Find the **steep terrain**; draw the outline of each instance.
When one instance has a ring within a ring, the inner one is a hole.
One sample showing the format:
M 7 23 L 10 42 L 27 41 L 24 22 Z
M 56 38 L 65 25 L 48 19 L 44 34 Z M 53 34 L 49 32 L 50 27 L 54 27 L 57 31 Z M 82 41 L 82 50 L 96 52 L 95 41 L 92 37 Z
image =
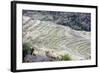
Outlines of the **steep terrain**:
M 23 10 L 23 14 L 24 16 L 28 16 L 35 20 L 46 21 L 50 21 L 57 24 L 61 25 L 68 26 L 73 29 L 76 30 L 77 30 L 91 31 L 91 13 L 87 13 L 75 12 L 68 12 L 54 11 L 40 11 L 36 10 L 38 11 L 32 10 Z
M 66 55 L 70 56 L 71 60 L 83 60 L 90 59 L 91 57 L 91 50 L 90 39 L 91 41 L 90 37 L 91 33 L 86 31 L 82 31 L 76 30 L 73 29 L 68 26 L 58 25 L 58 24 L 51 21 L 45 21 L 37 19 L 33 19 L 29 16 L 23 16 L 23 35 L 22 33 L 23 40 L 23 44 L 28 44 L 30 48 L 31 47 L 35 49 L 33 53 L 36 55 L 34 56 L 32 61 L 34 61 L 34 59 L 37 61 L 44 61 L 50 60 L 50 57 L 59 58 L 57 59 L 53 59 L 55 60 L 62 59 L 63 56 Z M 37 60 L 34 58 L 38 58 L 37 57 L 39 58 Z M 51 18 L 52 20 L 52 17 Z M 43 59 L 40 59 L 41 58 Z

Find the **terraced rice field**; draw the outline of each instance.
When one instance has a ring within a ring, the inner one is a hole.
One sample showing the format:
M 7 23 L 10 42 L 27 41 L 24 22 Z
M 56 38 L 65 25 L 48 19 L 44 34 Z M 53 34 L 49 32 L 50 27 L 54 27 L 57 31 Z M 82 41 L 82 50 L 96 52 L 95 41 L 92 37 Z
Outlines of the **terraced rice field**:
M 32 46 L 30 47 L 35 47 L 36 51 L 37 49 L 38 51 L 37 55 L 40 51 L 41 55 L 44 55 L 45 51 L 51 51 L 53 50 L 55 54 L 59 56 L 60 55 L 69 54 L 71 56 L 72 60 L 86 60 L 91 58 L 91 44 L 90 42 L 91 38 L 90 40 L 91 35 L 90 37 L 91 33 L 89 32 L 83 31 L 79 31 L 72 29 L 71 28 L 67 26 L 59 25 L 55 23 L 48 21 L 46 21 L 34 20 L 29 17 L 25 16 L 23 16 L 23 35 L 22 33 L 23 37 L 22 35 L 23 41 L 23 43 L 28 43 Z

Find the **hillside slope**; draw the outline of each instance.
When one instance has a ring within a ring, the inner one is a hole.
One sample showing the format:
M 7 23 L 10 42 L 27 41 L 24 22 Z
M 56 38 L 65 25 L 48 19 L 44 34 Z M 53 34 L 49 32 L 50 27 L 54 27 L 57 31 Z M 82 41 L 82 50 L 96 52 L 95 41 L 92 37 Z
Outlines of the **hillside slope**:
M 31 18 L 27 16 L 23 16 L 23 44 L 27 43 L 31 46 L 29 47 L 34 47 L 35 49 L 34 53 L 38 55 L 45 55 L 47 51 L 51 54 L 50 55 L 56 56 L 59 57 L 62 55 L 67 54 L 71 57 L 72 60 L 84 60 L 89 59 L 91 58 L 91 54 L 90 50 L 91 52 L 90 41 L 90 34 L 91 34 L 90 32 L 82 31 L 78 31 L 71 28 L 67 26 L 65 26 L 59 25 L 50 21 L 43 21 L 31 19 Z

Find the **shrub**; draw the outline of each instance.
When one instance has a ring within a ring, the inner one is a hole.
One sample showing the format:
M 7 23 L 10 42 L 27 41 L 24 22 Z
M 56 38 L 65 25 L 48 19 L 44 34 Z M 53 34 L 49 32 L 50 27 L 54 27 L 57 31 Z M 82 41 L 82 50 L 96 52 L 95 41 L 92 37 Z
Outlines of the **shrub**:
M 62 60 L 69 61 L 67 60 L 71 60 L 71 56 L 70 58 L 69 54 L 66 54 L 62 56 Z
M 31 52 L 31 47 L 29 43 L 24 43 L 23 46 L 23 60 L 24 62 L 24 58 L 27 54 L 31 54 L 32 50 Z

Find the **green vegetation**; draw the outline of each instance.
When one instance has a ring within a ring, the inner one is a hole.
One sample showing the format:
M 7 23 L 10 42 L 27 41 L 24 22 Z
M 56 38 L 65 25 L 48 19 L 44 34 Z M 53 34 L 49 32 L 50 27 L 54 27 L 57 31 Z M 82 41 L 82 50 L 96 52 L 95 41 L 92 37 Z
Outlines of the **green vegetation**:
M 62 56 L 62 60 L 66 61 L 71 60 L 71 56 L 70 58 L 69 54 L 66 54 Z
M 28 50 L 32 48 L 29 46 L 32 46 L 28 43 L 24 43 L 23 45 L 23 49 L 26 50 Z
M 24 58 L 27 54 L 31 54 L 32 52 L 30 45 L 31 46 L 29 43 L 24 43 L 23 46 L 23 56 Z

